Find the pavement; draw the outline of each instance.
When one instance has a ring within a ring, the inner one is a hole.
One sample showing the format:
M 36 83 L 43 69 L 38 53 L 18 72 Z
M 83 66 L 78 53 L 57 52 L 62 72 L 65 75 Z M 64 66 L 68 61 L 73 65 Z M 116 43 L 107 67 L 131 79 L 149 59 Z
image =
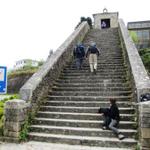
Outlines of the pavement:
M 114 148 L 110 148 L 94 147 L 85 146 L 75 145 L 59 144 L 50 143 L 38 142 L 31 141 L 29 142 L 19 144 L 11 143 L 6 143 L 0 142 L 0 150 L 132 150 L 134 149 L 130 149 Z

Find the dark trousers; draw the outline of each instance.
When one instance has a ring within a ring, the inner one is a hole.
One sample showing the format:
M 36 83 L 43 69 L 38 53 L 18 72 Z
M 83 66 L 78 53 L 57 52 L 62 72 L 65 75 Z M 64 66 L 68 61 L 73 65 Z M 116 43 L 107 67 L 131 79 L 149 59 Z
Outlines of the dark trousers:
M 76 67 L 77 69 L 81 69 L 82 67 L 83 62 L 83 58 L 76 58 Z
M 111 121 L 111 118 L 109 116 L 105 116 L 104 114 L 104 121 L 102 125 L 106 127 L 107 128 L 109 128 L 109 125 Z

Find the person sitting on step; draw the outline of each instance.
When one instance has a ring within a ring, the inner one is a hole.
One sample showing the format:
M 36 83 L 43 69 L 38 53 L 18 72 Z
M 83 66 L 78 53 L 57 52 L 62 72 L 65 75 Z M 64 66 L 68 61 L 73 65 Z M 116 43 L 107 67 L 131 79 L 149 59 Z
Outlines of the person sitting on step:
M 104 123 L 102 128 L 105 130 L 106 129 L 110 129 L 117 135 L 120 140 L 124 139 L 125 137 L 118 129 L 117 127 L 119 126 L 120 116 L 119 110 L 117 104 L 116 105 L 116 100 L 111 98 L 110 101 L 110 108 L 101 108 L 99 109 L 99 113 L 102 113 L 104 117 Z

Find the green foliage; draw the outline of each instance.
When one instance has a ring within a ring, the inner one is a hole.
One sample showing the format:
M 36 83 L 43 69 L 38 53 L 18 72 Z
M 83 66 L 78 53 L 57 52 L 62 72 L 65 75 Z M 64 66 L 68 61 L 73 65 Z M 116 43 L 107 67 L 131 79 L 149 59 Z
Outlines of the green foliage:
M 4 116 L 0 118 L 0 136 L 4 135 L 3 134 L 3 124 Z
M 129 31 L 129 33 L 134 43 L 137 44 L 139 40 L 138 41 L 138 37 L 135 31 Z
M 25 66 L 24 68 L 13 71 L 9 72 L 8 74 L 8 78 L 13 78 L 19 76 L 25 75 L 28 74 L 32 74 L 36 72 L 37 72 L 37 71 L 39 67 L 37 67 Z
M 1 107 L 0 108 L 0 119 L 3 115 L 4 109 Z
M 23 123 L 22 129 L 19 136 L 20 141 L 24 141 L 28 138 L 29 124 L 29 120 L 27 119 L 24 124 Z
M 39 67 L 43 65 L 44 64 L 44 60 L 40 60 L 38 63 L 38 65 Z
M 135 150 L 141 150 L 140 147 L 140 146 L 141 145 L 137 144 Z
M 149 73 L 150 73 L 150 48 L 144 48 L 146 49 L 141 49 L 140 48 L 139 53 L 144 64 Z

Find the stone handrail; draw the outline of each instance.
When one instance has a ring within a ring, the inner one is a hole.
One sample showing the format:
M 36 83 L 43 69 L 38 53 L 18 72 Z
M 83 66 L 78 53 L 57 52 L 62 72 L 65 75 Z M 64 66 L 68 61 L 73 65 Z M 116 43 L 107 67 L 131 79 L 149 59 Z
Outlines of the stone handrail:
M 139 99 L 140 95 L 145 93 L 150 92 L 150 79 L 146 71 L 140 56 L 139 55 L 138 51 L 133 42 L 125 25 L 124 24 L 123 20 L 119 19 L 119 30 L 123 46 L 126 52 L 126 57 L 125 55 L 126 62 L 128 65 L 128 66 L 130 69 L 134 84 L 138 102 L 139 102 Z

